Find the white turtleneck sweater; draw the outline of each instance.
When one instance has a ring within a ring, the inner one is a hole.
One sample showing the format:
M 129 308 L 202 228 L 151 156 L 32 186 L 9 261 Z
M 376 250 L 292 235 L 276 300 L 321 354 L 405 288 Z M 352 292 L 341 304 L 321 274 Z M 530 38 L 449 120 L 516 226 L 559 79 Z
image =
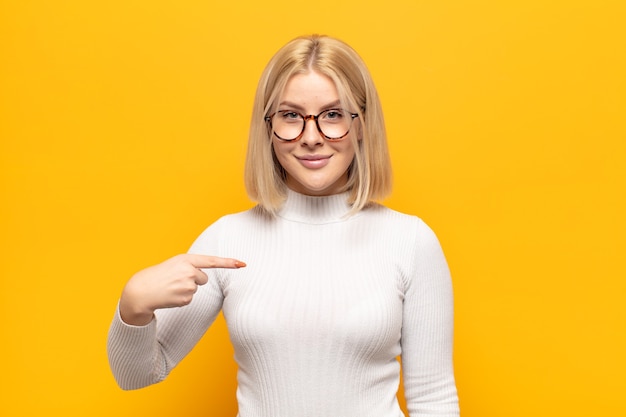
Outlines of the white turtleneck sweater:
M 452 291 L 448 267 L 436 236 L 420 219 L 375 204 L 349 217 L 345 194 L 322 197 L 305 196 L 290 191 L 285 204 L 276 217 L 269 216 L 258 208 L 223 217 L 202 233 L 190 249 L 191 253 L 237 258 L 246 262 L 248 267 L 239 269 L 206 269 L 210 282 L 200 287 L 188 307 L 157 310 L 155 320 L 145 326 L 132 326 L 124 323 L 117 312 L 110 328 L 108 344 L 109 360 L 116 379 L 123 389 L 135 389 L 161 381 L 194 346 L 223 309 L 238 366 L 238 400 L 240 417 L 399 417 L 403 415 L 396 398 L 399 381 L 400 365 L 396 358 L 401 355 L 407 405 L 411 417 L 460 415 L 452 365 Z

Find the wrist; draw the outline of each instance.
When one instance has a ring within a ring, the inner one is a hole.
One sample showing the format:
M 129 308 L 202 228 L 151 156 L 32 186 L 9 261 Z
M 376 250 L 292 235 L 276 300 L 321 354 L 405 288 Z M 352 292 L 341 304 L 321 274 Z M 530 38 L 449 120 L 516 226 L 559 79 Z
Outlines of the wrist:
M 154 317 L 154 310 L 146 307 L 142 307 L 142 305 L 131 298 L 127 293 L 125 288 L 119 303 L 119 313 L 123 322 L 130 325 L 139 326 L 144 326 L 150 323 Z
M 149 324 L 154 318 L 154 312 L 139 312 L 131 310 L 127 308 L 123 308 L 122 304 L 120 302 L 119 312 L 121 320 L 126 324 L 134 326 L 144 326 Z

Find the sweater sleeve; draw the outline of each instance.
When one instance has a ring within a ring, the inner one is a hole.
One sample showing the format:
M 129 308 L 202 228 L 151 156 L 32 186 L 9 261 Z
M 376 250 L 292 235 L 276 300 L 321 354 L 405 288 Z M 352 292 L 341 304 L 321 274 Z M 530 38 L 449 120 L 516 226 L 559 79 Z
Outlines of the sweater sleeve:
M 455 383 L 452 359 L 453 331 L 453 303 L 451 279 L 447 263 L 438 240 L 432 230 L 420 220 L 417 226 L 416 241 L 409 271 L 405 284 L 405 293 L 403 309 L 403 323 L 401 340 L 402 348 L 402 364 L 407 405 L 410 417 L 455 417 L 459 415 L 458 397 Z
M 107 348 L 110 367 L 119 386 L 124 390 L 137 389 L 162 381 L 170 372 L 193 348 L 213 322 L 221 310 L 223 300 L 223 296 L 217 277 L 216 270 L 204 269 L 209 277 L 208 283 L 199 287 L 190 304 L 184 307 L 155 310 L 155 319 L 146 326 L 134 326 L 127 324 L 121 319 L 118 306 L 109 330 Z M 215 227 L 209 227 L 194 243 L 189 251 L 191 253 L 212 255 L 216 249 Z

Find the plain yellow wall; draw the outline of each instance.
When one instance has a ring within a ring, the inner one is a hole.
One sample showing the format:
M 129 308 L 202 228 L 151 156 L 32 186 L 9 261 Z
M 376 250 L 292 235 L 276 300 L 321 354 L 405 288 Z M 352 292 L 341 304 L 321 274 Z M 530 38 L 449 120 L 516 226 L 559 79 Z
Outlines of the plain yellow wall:
M 0 335 L 0 415 L 10 417 L 41 415 L 78 416 L 235 416 L 235 363 L 221 318 L 167 381 L 144 390 L 123 393 L 115 384 L 106 363 L 105 338 L 120 290 L 133 272 L 185 250 L 200 232 L 221 215 L 250 207 L 242 183 L 243 160 L 253 93 L 262 68 L 276 49 L 296 35 L 318 32 L 340 37 L 355 47 L 368 63 L 379 88 L 386 114 L 395 175 L 395 190 L 387 205 L 420 216 L 438 232 L 453 273 L 456 313 L 455 362 L 463 417 L 626 416 L 626 268 L 623 263 L 626 246 L 626 55 L 625 6 L 621 0 L 395 1 L 324 2 L 59 0 L 55 1 L 0 1 Z

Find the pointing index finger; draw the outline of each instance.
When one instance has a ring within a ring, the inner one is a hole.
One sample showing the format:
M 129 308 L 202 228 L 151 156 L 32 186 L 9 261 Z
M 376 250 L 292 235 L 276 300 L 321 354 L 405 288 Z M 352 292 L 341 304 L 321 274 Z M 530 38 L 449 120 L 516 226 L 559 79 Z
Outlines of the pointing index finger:
M 194 254 L 187 254 L 186 256 L 188 261 L 196 268 L 225 268 L 236 269 L 241 268 L 246 266 L 246 263 L 232 258 L 225 258 L 221 257 L 204 255 Z

